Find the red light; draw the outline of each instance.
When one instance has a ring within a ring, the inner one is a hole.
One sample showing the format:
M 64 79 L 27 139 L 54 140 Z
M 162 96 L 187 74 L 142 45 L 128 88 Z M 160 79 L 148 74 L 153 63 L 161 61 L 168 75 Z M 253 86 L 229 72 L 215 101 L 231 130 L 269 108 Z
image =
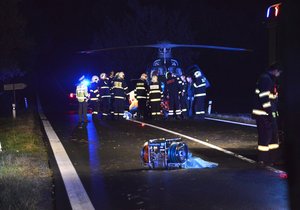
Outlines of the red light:
M 279 176 L 281 179 L 287 179 L 288 178 L 288 174 L 286 173 L 280 173 Z
M 140 125 L 143 127 L 146 125 L 143 123 Z
M 70 93 L 69 96 L 70 98 L 74 98 L 75 96 L 75 94 L 74 93 Z
M 275 15 L 277 18 L 279 11 L 279 6 L 276 6 L 275 9 Z

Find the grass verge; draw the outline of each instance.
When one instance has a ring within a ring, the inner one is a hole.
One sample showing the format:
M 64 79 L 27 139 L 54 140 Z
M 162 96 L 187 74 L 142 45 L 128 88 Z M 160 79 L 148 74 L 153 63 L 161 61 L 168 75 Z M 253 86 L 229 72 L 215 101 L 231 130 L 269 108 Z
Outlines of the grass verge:
M 29 111 L 14 119 L 10 118 L 0 118 L 0 140 L 2 148 L 2 152 L 0 152 L 0 209 L 55 209 L 52 200 L 52 173 L 49 167 L 48 160 L 47 150 L 43 140 L 43 136 L 37 116 Z

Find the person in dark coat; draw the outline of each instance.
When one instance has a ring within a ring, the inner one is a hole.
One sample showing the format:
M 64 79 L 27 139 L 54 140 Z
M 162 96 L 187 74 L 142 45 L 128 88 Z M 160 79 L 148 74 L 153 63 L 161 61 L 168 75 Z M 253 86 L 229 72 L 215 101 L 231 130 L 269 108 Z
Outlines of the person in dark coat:
M 269 67 L 267 71 L 261 74 L 258 79 L 256 84 L 254 100 L 252 115 L 256 121 L 258 133 L 258 162 L 264 164 L 272 164 L 278 160 L 279 156 L 279 140 L 277 119 L 279 115 L 278 112 L 278 91 L 276 82 L 281 72 L 277 63 Z
M 147 108 L 146 106 L 148 94 L 148 89 L 149 89 L 147 81 L 147 74 L 145 73 L 143 73 L 140 78 L 136 83 L 136 85 L 134 91 L 134 95 L 138 102 L 137 114 L 137 118 L 140 119 L 144 119 L 146 118 Z
M 200 70 L 198 70 L 194 72 L 194 75 L 195 79 L 193 84 L 194 90 L 194 104 L 195 116 L 194 118 L 198 120 L 204 120 L 205 112 L 205 108 L 206 90 L 206 82 L 205 78 Z
M 110 103 L 111 98 L 110 89 L 111 88 L 110 85 L 111 85 L 109 80 L 106 74 L 107 73 L 101 73 L 100 76 L 99 85 L 100 103 L 100 110 L 102 114 L 102 118 L 105 119 L 106 119 L 109 117 L 110 113 L 110 107 L 111 101 Z
M 99 91 L 99 77 L 95 75 L 92 77 L 92 81 L 89 87 L 90 101 L 90 105 L 92 109 L 92 113 L 93 119 L 96 119 L 97 115 L 98 117 L 99 109 L 99 96 L 100 98 Z
M 193 80 L 191 76 L 187 76 L 186 98 L 187 102 L 186 100 L 187 106 L 187 114 L 189 118 L 192 118 L 194 113 L 193 107 L 194 101 L 194 91 Z
M 151 82 L 149 86 L 149 104 L 151 116 L 152 119 L 156 120 L 160 119 L 162 115 L 161 110 L 161 106 L 163 95 L 161 85 L 158 80 L 158 76 L 157 75 L 153 75 L 151 79 Z
M 127 98 L 129 93 L 128 92 L 128 87 L 124 79 L 125 79 L 125 75 L 124 72 L 117 72 L 115 78 L 112 82 L 111 95 L 111 96 L 113 100 L 113 105 L 112 103 L 113 109 L 113 113 L 114 119 L 123 119 L 125 108 L 125 101 Z
M 187 119 L 188 115 L 187 108 L 188 104 L 187 103 L 187 85 L 188 85 L 185 74 L 180 76 L 182 89 L 180 96 L 180 101 L 181 115 L 182 119 Z
M 169 110 L 168 114 L 167 119 L 179 119 L 181 114 L 180 105 L 179 96 L 181 93 L 182 88 L 180 84 L 179 83 L 177 78 L 173 76 L 171 72 L 168 72 L 167 74 L 167 78 L 165 88 L 165 95 L 168 99 L 169 103 Z

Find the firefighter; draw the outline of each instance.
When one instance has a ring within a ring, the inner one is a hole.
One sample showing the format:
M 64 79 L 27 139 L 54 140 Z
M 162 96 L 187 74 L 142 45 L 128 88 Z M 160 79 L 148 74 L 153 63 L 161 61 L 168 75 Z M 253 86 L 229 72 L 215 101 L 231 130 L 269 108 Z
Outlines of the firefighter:
M 272 164 L 277 161 L 279 152 L 279 141 L 277 120 L 278 114 L 277 106 L 278 104 L 278 100 L 277 79 L 280 75 L 281 72 L 279 68 L 278 64 L 272 64 L 267 70 L 267 71 L 260 75 L 257 81 L 256 85 L 252 115 L 256 121 L 258 133 L 258 163 L 265 164 Z
M 110 71 L 108 78 L 107 76 L 108 82 L 110 89 L 111 90 L 113 83 L 114 79 L 116 78 L 116 74 L 114 70 Z M 111 97 L 110 100 L 110 109 L 109 114 L 110 112 L 111 117 L 113 117 L 113 97 Z
M 149 86 L 149 104 L 151 116 L 152 119 L 157 120 L 161 118 L 161 104 L 163 96 L 163 94 L 161 86 L 158 80 L 158 76 L 157 75 L 153 75 L 151 79 L 151 82 Z
M 124 79 L 125 79 L 125 75 L 124 72 L 117 72 L 115 76 L 115 78 L 112 82 L 111 92 L 111 96 L 113 100 L 112 109 L 113 107 L 113 118 L 116 119 L 122 119 L 124 115 L 125 107 L 125 101 L 128 96 L 128 87 Z
M 168 114 L 167 119 L 173 119 L 171 118 L 179 119 L 179 117 L 181 114 L 181 112 L 179 102 L 179 96 L 181 93 L 181 86 L 178 82 L 178 80 L 177 78 L 173 76 L 171 72 L 168 72 L 167 74 L 167 78 L 165 88 L 165 97 L 167 97 L 169 101 L 169 110 Z
M 186 77 L 185 75 L 181 75 L 180 78 L 182 87 L 182 91 L 180 97 L 180 101 L 181 115 L 182 119 L 186 119 L 188 115 L 187 114 L 187 87 L 188 83 L 187 82 Z
M 115 71 L 111 70 L 113 71 L 110 71 L 108 79 L 111 81 L 115 78 Z
M 79 78 L 79 83 L 76 88 L 76 97 L 78 101 L 78 107 L 79 123 L 83 123 L 82 122 L 86 123 L 88 122 L 87 117 L 87 109 L 89 96 L 87 84 L 85 84 L 85 77 L 83 76 Z
M 90 104 L 92 109 L 92 113 L 93 119 L 98 115 L 99 109 L 99 97 L 100 99 L 99 90 L 99 86 L 98 81 L 99 83 L 99 77 L 95 75 L 93 77 L 92 75 L 92 80 L 89 88 L 90 100 Z
M 194 91 L 194 105 L 195 117 L 193 117 L 197 120 L 204 120 L 205 112 L 205 107 L 206 89 L 206 82 L 205 78 L 202 74 L 202 73 L 199 69 L 195 71 L 194 74 L 195 79 L 193 83 Z
M 148 88 L 147 78 L 148 78 L 146 73 L 143 73 L 140 77 L 140 78 L 136 83 L 136 85 L 134 91 L 134 95 L 138 102 L 137 114 L 137 118 L 140 119 L 145 119 L 147 111 L 147 105 L 146 107 L 148 92 Z
M 100 76 L 99 85 L 100 103 L 100 109 L 102 114 L 102 118 L 105 119 L 106 119 L 109 117 L 110 111 L 110 101 L 111 97 L 110 90 L 110 82 L 106 74 L 107 73 L 101 73 Z
M 187 86 L 186 90 L 187 98 L 187 109 L 188 117 L 190 118 L 192 117 L 194 112 L 193 108 L 194 100 L 194 91 L 193 80 L 191 76 L 187 76 Z

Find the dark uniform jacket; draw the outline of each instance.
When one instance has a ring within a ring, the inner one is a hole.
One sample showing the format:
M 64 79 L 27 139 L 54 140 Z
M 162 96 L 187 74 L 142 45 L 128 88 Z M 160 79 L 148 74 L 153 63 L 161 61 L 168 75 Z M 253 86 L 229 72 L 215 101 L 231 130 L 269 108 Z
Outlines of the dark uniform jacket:
M 172 97 L 172 96 L 177 98 L 178 100 L 179 93 L 180 95 L 182 90 L 182 86 L 183 85 L 179 84 L 179 80 L 175 77 L 172 77 L 166 80 L 165 91 L 165 95 L 171 97 Z
M 194 85 L 194 97 L 197 97 L 206 96 L 206 82 L 204 77 L 200 76 L 199 78 L 196 78 L 193 85 Z
M 253 109 L 252 111 L 253 117 L 258 116 L 264 115 L 265 116 L 275 117 L 278 115 L 277 108 L 278 95 L 275 78 L 270 74 L 266 72 L 266 73 L 262 74 L 258 80 L 256 84 Z
M 186 81 L 182 81 L 182 95 L 185 97 L 187 97 L 187 92 L 188 82 Z
M 175 77 L 171 77 L 166 80 L 165 93 L 169 98 L 169 106 L 168 117 L 175 116 L 176 116 L 176 118 L 181 114 L 180 103 L 179 97 L 181 93 L 182 89 L 182 85 L 178 82 L 179 80 Z
M 146 100 L 147 99 L 148 91 L 148 86 L 147 81 L 140 79 L 139 79 L 136 84 L 136 86 L 134 92 L 135 97 L 137 100 L 144 99 Z
M 99 84 L 97 82 L 93 82 L 90 84 L 89 91 L 90 95 L 90 99 L 91 101 L 95 101 L 98 100 L 99 96 Z
M 194 96 L 194 87 L 192 81 L 191 83 L 187 82 L 186 92 L 187 96 L 188 99 L 192 99 Z
M 161 101 L 163 96 L 161 86 L 159 83 L 160 82 L 151 82 L 151 83 L 149 87 L 149 101 L 152 102 L 158 102 L 160 103 Z
M 101 99 L 105 98 L 109 98 L 111 97 L 110 92 L 110 87 L 109 80 L 105 80 L 101 79 L 99 81 L 99 91 L 100 97 Z
M 125 100 L 127 95 L 128 95 L 128 87 L 125 81 L 120 79 L 115 79 L 112 81 L 111 94 L 112 95 L 114 99 L 121 99 Z

